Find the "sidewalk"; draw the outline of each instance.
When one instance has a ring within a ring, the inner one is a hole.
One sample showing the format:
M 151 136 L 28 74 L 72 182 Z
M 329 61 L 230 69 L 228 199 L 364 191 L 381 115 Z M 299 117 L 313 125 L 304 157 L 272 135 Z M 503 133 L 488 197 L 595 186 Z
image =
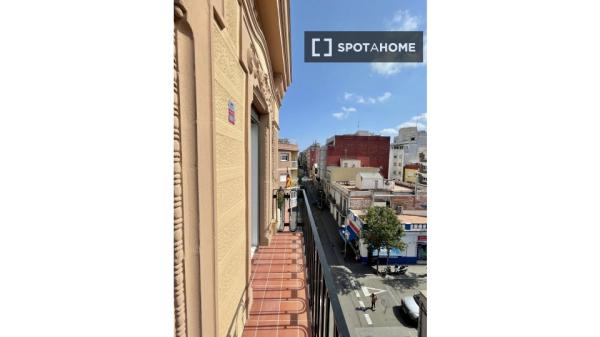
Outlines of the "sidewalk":
M 393 274 L 385 275 L 386 278 L 427 278 L 427 265 L 417 264 L 419 265 L 408 265 L 406 274 Z M 379 265 L 380 276 L 384 276 L 386 265 Z M 373 272 L 375 272 L 376 265 L 372 267 Z M 394 265 L 390 265 L 391 268 L 394 269 Z

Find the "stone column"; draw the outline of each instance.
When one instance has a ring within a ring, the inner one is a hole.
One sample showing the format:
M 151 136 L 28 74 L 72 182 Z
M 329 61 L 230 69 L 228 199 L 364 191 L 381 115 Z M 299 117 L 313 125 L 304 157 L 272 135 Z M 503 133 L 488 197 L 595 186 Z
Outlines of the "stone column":
M 196 91 L 194 45 L 193 35 L 185 16 L 185 9 L 181 3 L 175 2 L 175 57 L 174 80 L 175 99 L 174 110 L 174 246 L 175 316 L 176 320 L 175 331 L 177 337 L 200 337 L 200 280 L 199 257 L 199 225 L 198 171 L 198 148 L 196 124 Z

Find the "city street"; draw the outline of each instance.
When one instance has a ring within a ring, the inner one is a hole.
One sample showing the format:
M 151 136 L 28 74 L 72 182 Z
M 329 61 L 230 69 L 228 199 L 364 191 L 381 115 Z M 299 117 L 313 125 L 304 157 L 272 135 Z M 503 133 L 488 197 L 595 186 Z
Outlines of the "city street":
M 309 200 L 306 204 L 311 208 L 320 237 L 323 244 L 327 260 L 331 267 L 337 290 L 346 320 L 350 329 L 355 331 L 357 336 L 366 337 L 385 336 L 412 337 L 417 336 L 416 323 L 411 324 L 401 312 L 400 305 L 401 298 L 414 295 L 420 290 L 426 290 L 426 265 L 411 265 L 405 275 L 383 277 L 375 275 L 375 269 L 355 261 L 350 248 L 347 248 L 348 257 L 344 259 L 344 243 L 337 231 L 337 224 L 327 209 L 320 210 L 311 203 L 315 200 L 316 193 L 311 187 L 307 191 Z M 370 309 L 371 304 L 370 293 L 375 293 L 378 298 L 375 311 Z

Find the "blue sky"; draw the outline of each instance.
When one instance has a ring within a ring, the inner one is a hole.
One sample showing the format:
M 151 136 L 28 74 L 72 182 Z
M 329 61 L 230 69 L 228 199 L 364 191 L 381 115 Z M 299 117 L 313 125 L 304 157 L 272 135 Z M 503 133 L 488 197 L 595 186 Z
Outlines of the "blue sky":
M 284 97 L 280 113 L 280 137 L 295 140 L 302 151 L 315 140 L 323 144 L 325 139 L 335 134 L 354 133 L 360 121 L 360 129 L 386 135 L 395 135 L 399 126 L 405 124 L 418 125 L 422 128 L 426 127 L 426 64 L 385 63 L 381 64 L 361 63 L 305 63 L 303 59 L 303 41 L 304 31 L 317 30 L 426 30 L 426 0 L 420 0 L 294 0 L 291 1 L 292 83 Z

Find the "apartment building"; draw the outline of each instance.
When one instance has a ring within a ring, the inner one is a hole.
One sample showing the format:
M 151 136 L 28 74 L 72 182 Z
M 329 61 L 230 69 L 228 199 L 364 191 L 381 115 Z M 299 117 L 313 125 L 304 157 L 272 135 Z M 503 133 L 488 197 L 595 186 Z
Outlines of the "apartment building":
M 390 144 L 389 163 L 390 170 L 389 173 L 389 179 L 400 181 L 404 181 L 404 170 L 405 165 L 423 162 L 426 161 L 427 145 L 427 132 L 423 130 L 418 130 L 416 126 L 414 127 L 408 127 L 400 128 L 398 132 L 398 136 L 394 137 L 394 142 Z
M 359 131 L 355 133 L 347 135 L 336 135 L 327 139 L 326 146 L 326 166 L 341 166 L 341 159 L 350 160 L 355 160 L 360 161 L 361 165 L 367 167 L 378 167 L 382 176 L 387 177 L 389 164 L 390 137 L 374 135 L 365 131 Z
M 327 147 L 328 146 L 324 145 L 320 147 L 319 152 L 319 157 L 318 166 L 319 172 L 318 170 L 318 175 L 321 185 L 322 185 L 325 179 L 327 168 L 327 163 L 326 165 L 327 159 Z
M 269 244 L 275 229 L 272 209 L 272 192 L 278 185 L 278 168 L 279 110 L 283 96 L 291 82 L 290 21 L 288 0 L 174 0 L 174 246 L 175 336 L 180 337 L 214 337 L 241 336 L 252 300 L 250 285 L 250 260 L 256 246 Z
M 279 158 L 278 167 L 278 187 L 286 188 L 298 185 L 298 146 L 287 139 L 280 139 L 278 145 Z
M 380 173 L 364 171 L 359 171 L 356 175 L 353 180 L 343 181 L 341 180 L 333 182 L 328 185 L 328 196 L 330 203 L 330 212 L 340 226 L 344 224 L 347 214 L 350 209 L 361 210 L 374 206 L 380 206 L 395 207 L 395 198 L 413 197 L 413 189 L 397 185 L 392 181 L 384 179 Z
M 307 156 L 307 167 L 310 178 L 316 178 L 319 174 L 319 165 L 320 151 L 320 147 L 319 143 L 315 142 L 306 150 Z

